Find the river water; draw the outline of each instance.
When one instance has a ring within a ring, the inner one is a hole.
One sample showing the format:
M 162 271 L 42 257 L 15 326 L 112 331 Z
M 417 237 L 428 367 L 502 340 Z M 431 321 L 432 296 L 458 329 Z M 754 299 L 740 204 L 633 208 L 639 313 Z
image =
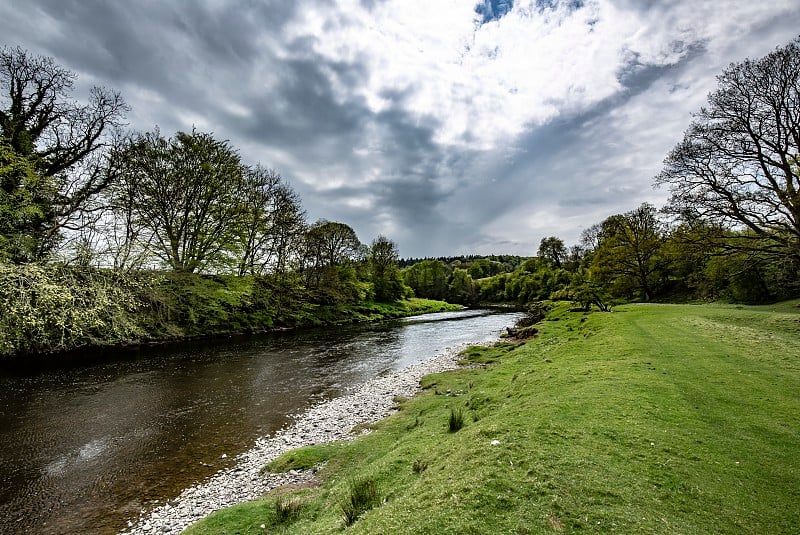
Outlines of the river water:
M 484 310 L 471 310 L 451 313 L 434 314 L 375 324 L 317 329 L 219 341 L 204 341 L 105 356 L 103 363 L 55 366 L 45 370 L 0 369 L 0 533 L 115 533 L 144 508 L 175 497 L 181 490 L 233 463 L 234 456 L 252 447 L 257 437 L 273 433 L 289 422 L 290 416 L 316 402 L 336 396 L 379 374 L 423 360 L 451 346 L 495 339 L 503 328 L 512 324 L 518 315 Z

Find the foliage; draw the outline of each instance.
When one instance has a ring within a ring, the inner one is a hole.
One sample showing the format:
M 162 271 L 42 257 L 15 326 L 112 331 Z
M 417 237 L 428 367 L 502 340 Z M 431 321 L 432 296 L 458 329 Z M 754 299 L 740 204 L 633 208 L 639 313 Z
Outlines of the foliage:
M 629 533 L 682 533 L 794 533 L 800 519 L 796 506 L 800 469 L 796 438 L 800 428 L 800 369 L 795 355 L 800 354 L 800 309 L 796 301 L 777 306 L 761 307 L 638 304 L 622 306 L 616 314 L 570 313 L 567 304 L 557 305 L 544 322 L 541 336 L 525 344 L 484 350 L 494 355 L 493 366 L 430 376 L 424 380 L 440 391 L 462 392 L 465 405 L 478 419 L 454 435 L 441 432 L 454 400 L 431 389 L 405 403 L 402 411 L 377 424 L 377 430 L 350 443 L 320 470 L 321 488 L 301 494 L 309 503 L 286 533 L 341 533 L 340 503 L 348 497 L 348 481 L 366 476 L 386 491 L 381 509 L 362 516 L 346 531 L 356 533 L 540 533 L 555 531 L 595 531 Z M 220 511 L 189 529 L 188 533 L 247 533 L 258 517 L 258 504 L 272 505 L 272 498 Z M 421 460 L 427 469 L 414 472 Z
M 59 352 L 86 347 L 120 346 L 201 336 L 260 332 L 274 328 L 376 320 L 460 308 L 444 303 L 417 299 L 377 305 L 366 301 L 344 303 L 334 307 L 327 307 L 313 302 L 315 295 L 299 284 L 295 277 L 278 275 L 238 277 L 230 275 L 203 275 L 174 272 L 123 272 L 106 269 L 78 268 L 60 265 L 12 265 L 0 263 L 0 357 Z
M 352 227 L 344 223 L 324 220 L 319 220 L 308 228 L 305 236 L 306 246 L 306 261 L 309 268 L 344 265 L 360 260 L 361 249 L 362 245 Z
M 224 266 L 229 254 L 236 246 L 236 233 L 241 229 L 242 215 L 245 211 L 239 199 L 247 190 L 244 186 L 243 170 L 239 156 L 229 144 L 194 130 L 190 133 L 179 132 L 171 139 L 164 138 L 158 130 L 141 135 L 131 142 L 124 154 L 124 171 L 121 177 L 132 197 L 117 202 L 130 202 L 137 223 L 153 236 L 154 252 L 174 271 L 191 272 Z
M 362 245 L 353 229 L 345 223 L 320 220 L 309 227 L 304 234 L 303 243 L 302 271 L 306 284 L 317 293 L 321 302 L 327 304 L 335 304 L 339 302 L 365 300 L 367 296 L 365 287 L 359 285 L 359 278 L 356 270 L 357 262 L 362 260 Z
M 0 142 L 0 261 L 21 262 L 33 258 L 40 245 L 31 230 L 44 224 L 46 218 L 47 200 L 56 194 L 54 181 L 36 173 L 34 163 L 13 150 L 4 137 Z
M 125 343 L 134 343 L 149 336 L 139 314 L 146 304 L 142 297 L 149 292 L 156 281 L 150 277 L 126 277 L 111 271 L 79 271 L 56 265 L 32 265 L 14 266 L 0 263 L 0 355 L 63 351 L 89 345 Z
M 373 286 L 376 300 L 382 302 L 392 302 L 409 295 L 409 290 L 404 284 L 397 264 L 399 256 L 396 243 L 384 236 L 380 236 L 371 243 L 368 259 Z
M 579 278 L 568 288 L 568 298 L 575 302 L 585 311 L 589 311 L 592 305 L 597 306 L 600 311 L 607 312 L 611 311 L 608 297 L 603 287 L 595 283 Z
M 562 268 L 562 264 L 567 258 L 567 250 L 563 240 L 554 236 L 550 236 L 542 239 L 537 253 L 539 257 L 547 260 L 553 264 L 558 269 Z
M 651 300 L 662 275 L 664 261 L 660 253 L 663 241 L 661 227 L 657 217 L 655 207 L 644 202 L 639 208 L 621 215 L 615 215 L 608 218 L 601 224 L 601 233 L 598 246 L 594 252 L 590 271 L 592 280 L 596 281 L 620 295 L 631 296 L 637 293 L 645 300 Z
M 445 299 L 449 302 L 467 305 L 472 305 L 476 303 L 478 299 L 478 294 L 475 283 L 468 273 L 465 269 L 455 268 L 451 274 Z
M 271 267 L 276 272 L 282 273 L 288 270 L 290 257 L 299 250 L 302 233 L 305 229 L 304 212 L 301 207 L 299 198 L 289 185 L 284 182 L 277 171 L 257 166 L 253 168 L 245 167 L 243 173 L 243 186 L 241 194 L 234 202 L 240 203 L 240 212 L 235 233 L 235 252 L 238 264 L 237 275 L 256 274 L 266 274 Z
M 450 271 L 445 263 L 440 260 L 424 260 L 405 269 L 402 273 L 405 284 L 412 288 L 416 296 L 440 300 L 446 297 L 448 289 L 448 280 L 450 275 Z

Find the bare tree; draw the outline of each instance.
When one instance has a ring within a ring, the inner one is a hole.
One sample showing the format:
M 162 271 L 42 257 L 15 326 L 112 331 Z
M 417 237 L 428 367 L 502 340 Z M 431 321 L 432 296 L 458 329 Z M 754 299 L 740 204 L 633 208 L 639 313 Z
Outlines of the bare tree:
M 683 139 L 666 158 L 664 170 L 656 177 L 656 184 L 670 187 L 671 198 L 667 209 L 687 221 L 733 228 L 739 231 L 725 240 L 723 245 L 800 259 L 800 37 L 760 59 L 731 64 L 718 78 L 718 89 L 708 96 L 708 105 L 698 112 Z

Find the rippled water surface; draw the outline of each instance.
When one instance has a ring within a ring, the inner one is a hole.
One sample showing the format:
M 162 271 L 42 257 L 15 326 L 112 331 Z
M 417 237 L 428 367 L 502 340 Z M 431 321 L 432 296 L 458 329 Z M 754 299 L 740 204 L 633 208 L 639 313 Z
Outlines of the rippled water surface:
M 290 416 L 318 400 L 334 396 L 387 370 L 401 368 L 461 343 L 493 339 L 516 315 L 477 310 L 421 316 L 378 324 L 319 329 L 224 341 L 187 343 L 177 347 L 149 349 L 137 353 L 108 356 L 99 364 L 57 367 L 35 372 L 16 369 L 0 369 L 0 533 L 113 533 L 126 526 L 126 520 L 136 518 L 143 507 L 175 496 L 184 488 L 227 465 L 235 455 L 251 447 L 257 437 L 274 432 L 288 422 Z

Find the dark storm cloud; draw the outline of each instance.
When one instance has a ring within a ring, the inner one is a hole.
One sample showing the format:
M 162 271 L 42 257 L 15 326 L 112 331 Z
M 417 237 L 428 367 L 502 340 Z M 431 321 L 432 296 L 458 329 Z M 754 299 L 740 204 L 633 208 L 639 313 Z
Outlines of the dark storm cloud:
M 369 114 L 362 102 L 356 99 L 350 100 L 345 106 L 339 103 L 334 93 L 330 72 L 343 69 L 341 65 L 330 64 L 320 60 L 302 59 L 282 62 L 273 74 L 278 83 L 266 94 L 251 94 L 247 96 L 246 106 L 252 115 L 242 120 L 248 135 L 255 140 L 286 147 L 304 146 L 313 151 L 315 145 L 314 141 L 321 138 L 328 139 L 332 136 L 343 136 L 342 141 L 355 132 L 359 132 L 365 116 Z M 349 72 L 344 78 L 355 76 Z
M 294 2 L 281 2 L 215 6 L 203 2 L 192 3 L 192 9 L 185 9 L 186 5 L 172 2 L 116 2 L 92 0 L 26 2 L 16 17 L 33 28 L 41 28 L 35 39 L 51 53 L 55 53 L 73 68 L 103 75 L 115 83 L 139 81 L 151 86 L 168 88 L 178 81 L 188 62 L 234 67 L 253 62 L 258 54 L 254 37 L 263 32 L 276 32 L 293 15 Z M 53 23 L 59 31 L 46 32 Z M 41 30 L 42 16 L 49 20 Z
M 449 153 L 433 141 L 434 123 L 418 123 L 396 106 L 375 114 L 363 109 L 362 121 L 369 124 L 374 136 L 370 151 L 362 157 L 338 155 L 337 159 L 346 169 L 344 174 L 352 178 L 354 183 L 332 188 L 325 188 L 317 193 L 320 201 L 341 214 L 343 220 L 355 222 L 374 237 L 380 232 L 378 221 L 389 216 L 397 225 L 400 233 L 411 234 L 412 230 L 429 229 L 438 225 L 446 226 L 440 206 L 452 195 L 455 182 L 446 180 L 447 176 L 463 176 L 466 157 L 460 152 Z M 369 208 L 348 208 L 346 200 L 369 199 Z M 381 168 L 380 177 L 373 181 L 360 182 L 376 164 Z M 333 149 L 346 153 L 348 149 L 347 142 L 337 138 Z M 353 142 L 361 141 L 358 136 L 352 135 Z

